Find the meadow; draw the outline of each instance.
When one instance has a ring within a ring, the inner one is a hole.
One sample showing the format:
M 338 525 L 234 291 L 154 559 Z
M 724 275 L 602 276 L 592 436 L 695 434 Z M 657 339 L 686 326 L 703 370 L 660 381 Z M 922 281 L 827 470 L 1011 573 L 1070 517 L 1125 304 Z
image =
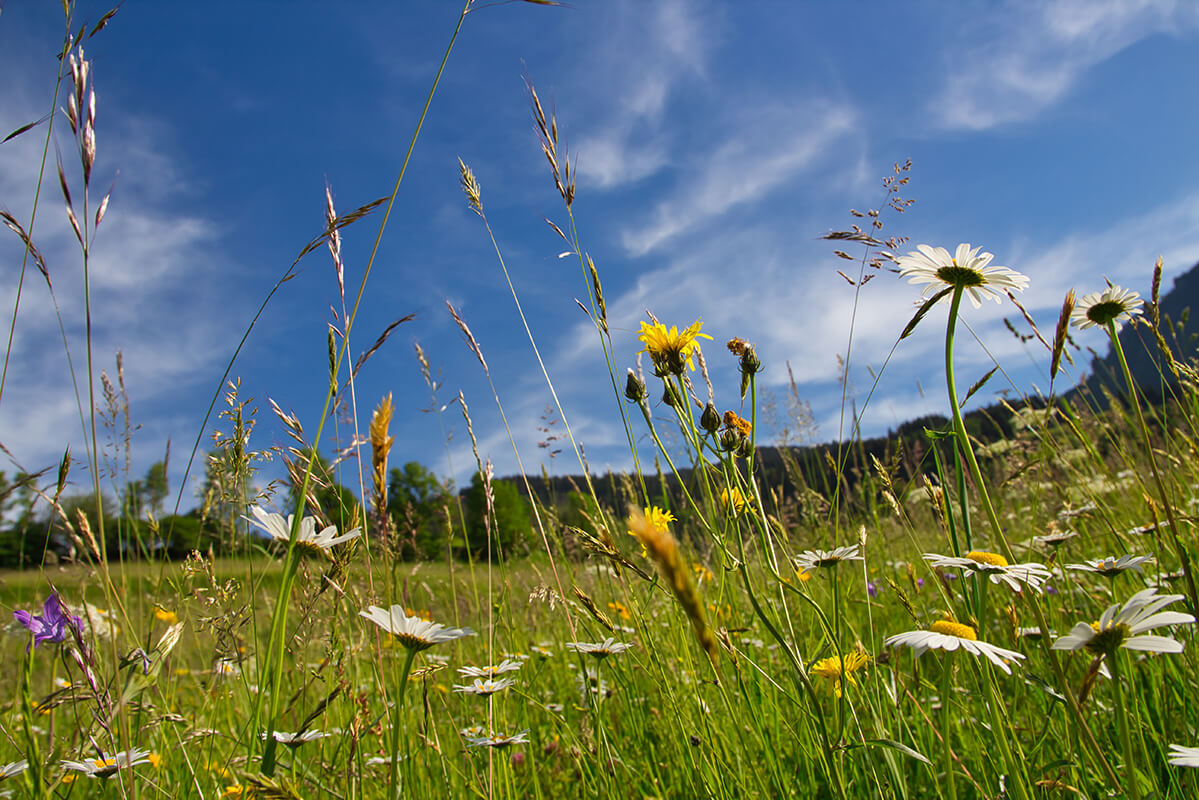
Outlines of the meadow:
M 634 468 L 614 478 L 616 503 L 583 474 L 571 513 L 524 486 L 532 511 L 529 554 L 516 556 L 488 454 L 474 451 L 484 505 L 482 546 L 464 548 L 454 535 L 462 500 L 446 494 L 440 557 L 415 561 L 402 547 L 387 503 L 392 401 L 383 397 L 361 421 L 365 441 L 345 463 L 357 465 L 359 492 L 333 509 L 314 452 L 354 376 L 346 346 L 363 292 L 342 288 L 343 328 L 330 338 L 330 379 L 324 414 L 311 431 L 279 407 L 268 408 L 295 441 L 274 454 L 288 463 L 290 491 L 260 498 L 254 474 L 263 462 L 232 375 L 210 463 L 223 508 L 249 545 L 238 555 L 198 550 L 180 561 L 124 547 L 121 533 L 161 524 L 63 508 L 71 459 L 31 480 L 47 516 L 73 543 L 74 561 L 0 573 L 0 601 L 11 610 L 0 677 L 0 797 L 660 798 L 1195 797 L 1199 789 L 1199 715 L 1190 704 L 1199 687 L 1194 640 L 1199 371 L 1173 344 L 1172 324 L 1157 311 L 1162 264 L 1145 266 L 1155 288 L 1147 300 L 1101 280 L 1067 296 L 1053 328 L 1032 329 L 1053 377 L 1070 356 L 1072 330 L 1099 326 L 1124 365 L 1122 328 L 1135 325 L 1161 365 L 1159 386 L 1138 387 L 1125 365 L 1113 393 L 1048 391 L 995 408 L 1007 435 L 982 441 L 961 409 L 985 384 L 957 385 L 954 338 L 980 302 L 1016 304 L 1030 280 L 973 245 L 936 247 L 883 236 L 884 220 L 903 213 L 910 165 L 900 164 L 882 181 L 888 203 L 827 238 L 851 269 L 855 292 L 871 278 L 910 289 L 914 327 L 945 325 L 945 423 L 881 459 L 864 457 L 850 440 L 828 457 L 829 482 L 808 486 L 798 470 L 767 483 L 758 465 L 759 357 L 751 343 L 693 320 L 644 320 L 638 353 L 615 348 L 600 273 L 575 232 L 575 174 L 556 121 L 529 84 L 531 112 L 567 224 L 558 230 L 574 261 L 609 373 L 596 381 L 623 419 Z M 87 274 L 91 238 L 104 220 L 108 199 L 92 197 L 96 101 L 82 44 L 102 29 L 68 26 L 62 92 L 81 180 L 60 182 Z M 389 204 L 338 213 L 329 194 L 326 228 L 302 252 L 331 258 L 337 275 L 370 280 L 373 265 L 342 264 L 340 240 L 373 224 Z M 94 437 L 86 457 L 98 499 L 105 455 L 95 444 L 119 394 L 80 385 Z M 467 164 L 459 163 L 463 198 L 490 237 L 482 189 Z M 732 358 L 741 382 L 713 386 L 706 364 Z M 36 234 L 6 211 L 5 220 L 37 264 Z M 482 371 L 492 370 L 468 325 L 450 308 Z M 635 443 L 645 433 L 656 445 L 654 471 Z M 454 406 L 475 438 L 465 397 Z M 567 425 L 563 448 L 579 449 Z M 419 123 L 406 155 L 418 152 Z

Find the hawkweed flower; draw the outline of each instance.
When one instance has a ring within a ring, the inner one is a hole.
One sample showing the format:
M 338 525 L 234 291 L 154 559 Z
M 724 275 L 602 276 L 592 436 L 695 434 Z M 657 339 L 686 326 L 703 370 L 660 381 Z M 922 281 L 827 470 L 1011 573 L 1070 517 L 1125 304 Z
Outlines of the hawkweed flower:
M 488 679 L 477 678 L 469 685 L 454 685 L 454 691 L 481 696 L 488 696 L 504 690 L 516 684 L 516 680 L 512 678 Z
M 1142 566 L 1146 563 L 1153 561 L 1153 556 L 1140 556 L 1126 555 L 1118 558 L 1110 557 L 1088 561 L 1076 564 L 1067 564 L 1066 569 L 1089 572 L 1111 577 L 1128 570 L 1142 571 Z
M 82 761 L 62 760 L 61 765 L 66 769 L 83 773 L 92 778 L 101 777 L 107 778 L 115 775 L 117 771 L 135 766 L 150 761 L 151 751 L 135 748 L 106 757 L 102 752 L 101 757 Z
M 923 557 L 935 568 L 960 568 L 972 574 L 982 574 L 987 576 L 993 584 L 1003 583 L 1016 592 L 1021 592 L 1024 584 L 1038 591 L 1051 574 L 1043 565 L 1035 563 L 1021 564 L 1009 564 L 1005 558 L 998 554 L 982 551 L 970 551 L 963 557 L 955 557 L 926 552 Z
M 1169 745 L 1170 755 L 1168 761 L 1171 765 L 1195 768 L 1199 768 L 1199 747 L 1188 747 L 1175 744 Z
M 977 657 L 984 657 L 1008 674 L 1012 674 L 1007 662 L 1025 659 L 1023 654 L 1009 650 L 978 640 L 976 632 L 971 626 L 947 620 L 941 620 L 933 623 L 927 630 L 911 631 L 892 636 L 885 640 L 885 646 L 906 646 L 912 649 L 916 658 L 932 648 L 949 652 L 961 649 Z
M 1084 295 L 1077 303 L 1071 318 L 1072 324 L 1081 329 L 1096 327 L 1105 327 L 1114 323 L 1117 332 L 1122 328 L 1123 323 L 1142 313 L 1143 302 L 1137 293 L 1112 284 L 1104 291 Z
M 154 618 L 169 625 L 175 625 L 178 621 L 178 617 L 176 613 L 157 605 L 154 610 Z
M 860 545 L 854 545 L 839 547 L 832 550 L 811 550 L 805 551 L 792 559 L 797 571 L 805 572 L 815 568 L 835 567 L 840 563 L 846 561 L 865 560 L 860 551 Z
M 897 259 L 901 277 L 908 278 L 910 284 L 930 284 L 922 291 L 925 296 L 946 288 L 962 287 L 975 308 L 980 308 L 982 299 L 992 299 L 998 302 L 1002 301 L 1005 290 L 1023 291 L 1029 285 L 1027 277 L 1004 266 L 990 265 L 994 255 L 964 243 L 958 245 L 952 257 L 946 249 L 923 244 L 918 246 L 917 250 Z
M 698 338 L 713 339 L 710 335 L 701 333 L 702 321 L 698 318 L 693 324 L 680 333 L 675 325 L 668 329 L 660 322 L 649 323 L 642 321 L 638 339 L 646 345 L 642 352 L 649 353 L 655 369 L 655 374 L 662 378 L 671 375 L 681 375 L 685 369 L 695 369 L 692 357 L 700 348 Z
M 402 605 L 394 605 L 389 609 L 371 606 L 365 611 L 360 612 L 360 616 L 364 617 L 395 637 L 401 645 L 410 651 L 417 652 L 441 643 L 455 640 L 467 636 L 476 635 L 472 629 L 451 627 L 425 620 L 415 616 L 409 616 Z
M 485 747 L 501 749 L 517 744 L 528 744 L 527 734 L 530 733 L 527 729 L 512 735 L 506 735 L 495 732 L 480 737 L 467 737 L 468 747 Z
M 1191 614 L 1171 611 L 1160 611 L 1167 605 L 1185 598 L 1181 595 L 1157 595 L 1154 587 L 1137 592 L 1124 604 L 1113 604 L 1104 611 L 1099 620 L 1093 623 L 1078 623 L 1069 634 L 1054 642 L 1053 650 L 1072 650 L 1084 648 L 1098 655 L 1112 655 L 1119 648 L 1159 653 L 1181 653 L 1184 648 L 1183 643 L 1168 637 L 1143 634 L 1151 629 L 1165 625 L 1194 623 L 1195 619 Z
M 842 679 L 846 680 L 852 687 L 858 685 L 853 673 L 867 668 L 870 662 L 869 656 L 863 653 L 854 651 L 841 656 L 833 656 L 818 660 L 810 666 L 810 673 L 822 679 L 824 683 L 839 699 L 842 695 Z
M 623 653 L 635 645 L 628 643 L 616 642 L 614 638 L 610 637 L 601 642 L 597 643 L 571 642 L 565 644 L 566 648 L 582 654 L 590 655 L 597 659 L 603 659 L 610 655 Z
M 43 643 L 62 643 L 72 631 L 81 632 L 83 623 L 81 617 L 69 613 L 61 601 L 56 591 L 52 591 L 44 602 L 42 614 L 38 615 L 22 610 L 13 611 L 14 619 L 33 634 L 32 646 L 36 647 Z
M 318 532 L 316 518 L 309 516 L 301 519 L 296 546 L 307 553 L 328 556 L 332 547 L 359 537 L 362 532 L 356 528 L 339 536 L 335 526 L 330 526 Z M 268 512 L 257 506 L 250 508 L 254 518 L 242 517 L 270 535 L 273 540 L 286 544 L 290 541 L 294 515 L 289 515 L 285 518 L 277 513 Z
M 721 489 L 720 500 L 722 505 L 726 508 L 731 508 L 735 513 L 740 514 L 744 509 L 747 503 L 746 499 L 739 487 L 732 487 L 731 491 L 728 487 Z
M 469 666 L 461 667 L 457 671 L 465 677 L 474 678 L 486 678 L 520 670 L 523 665 L 522 660 L 514 660 L 510 658 L 506 658 L 498 664 L 479 667 Z

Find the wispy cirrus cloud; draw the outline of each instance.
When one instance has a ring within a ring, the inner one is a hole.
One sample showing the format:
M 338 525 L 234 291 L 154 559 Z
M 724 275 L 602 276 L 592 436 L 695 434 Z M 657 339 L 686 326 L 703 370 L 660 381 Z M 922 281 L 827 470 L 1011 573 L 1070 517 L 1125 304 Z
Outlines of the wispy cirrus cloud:
M 1088 70 L 1142 40 L 1155 35 L 1184 33 L 1199 27 L 1199 5 L 1173 0 L 1058 0 L 1054 2 L 1018 2 L 987 10 L 966 29 L 958 31 L 943 56 L 946 81 L 929 103 L 929 110 L 940 128 L 979 130 L 1030 118 L 1065 96 Z

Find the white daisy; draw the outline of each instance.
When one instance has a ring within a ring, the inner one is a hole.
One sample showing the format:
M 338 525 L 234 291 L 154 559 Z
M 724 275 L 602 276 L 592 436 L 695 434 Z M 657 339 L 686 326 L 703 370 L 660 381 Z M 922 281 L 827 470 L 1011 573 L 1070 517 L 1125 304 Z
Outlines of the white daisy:
M 834 567 L 841 561 L 864 560 L 860 552 L 860 545 L 855 545 L 840 547 L 830 550 L 812 550 L 804 551 L 792 560 L 797 570 L 806 571 L 820 567 Z
M 332 734 L 313 729 L 294 733 L 290 732 L 276 731 L 273 732 L 273 737 L 278 743 L 293 747 L 330 736 Z M 259 735 L 261 739 L 267 739 L 267 734 L 263 733 Z
M 897 259 L 901 277 L 908 278 L 910 284 L 928 284 L 922 295 L 927 296 L 944 288 L 961 286 L 975 308 L 981 307 L 981 300 L 987 298 L 1002 301 L 1005 289 L 1023 291 L 1028 285 L 1028 277 L 1006 267 L 989 265 L 994 255 L 964 243 L 958 245 L 952 257 L 946 249 L 923 244 L 918 246 L 917 250 Z
M 6 779 L 22 772 L 28 767 L 28 760 L 22 760 L 6 764 L 0 767 L 0 780 Z
M 409 616 L 402 605 L 393 605 L 389 610 L 372 605 L 365 611 L 360 612 L 360 616 L 366 618 L 397 638 L 402 646 L 413 651 L 420 651 L 437 644 L 476 634 L 472 629 L 450 627 L 422 619 L 416 616 Z
M 1026 658 L 1021 653 L 1001 648 L 978 640 L 974 629 L 970 626 L 945 620 L 940 620 L 932 624 L 928 630 L 911 631 L 889 637 L 884 644 L 889 647 L 901 645 L 911 647 L 917 657 L 931 649 L 938 649 L 951 652 L 960 648 L 977 657 L 982 655 L 1009 675 L 1011 671 L 1006 661 L 1016 661 Z
M 516 661 L 506 657 L 502 662 L 496 665 L 488 665 L 481 667 L 467 666 L 459 668 L 458 672 L 466 677 L 477 678 L 485 678 L 520 670 L 524 664 L 520 661 Z
M 317 522 L 315 517 L 308 516 L 301 519 L 296 545 L 309 552 L 318 553 L 327 556 L 333 546 L 356 538 L 361 535 L 360 529 L 354 529 L 338 537 L 336 526 L 330 526 L 317 533 L 316 527 Z M 290 540 L 295 515 L 289 515 L 285 518 L 277 513 L 268 512 L 257 506 L 251 508 L 254 519 L 243 517 L 270 535 L 272 539 L 287 544 Z
M 565 648 L 581 653 L 590 655 L 598 659 L 603 659 L 610 655 L 622 653 L 633 647 L 633 644 L 617 642 L 610 636 L 602 642 L 596 643 L 570 642 L 565 644 Z
M 1078 532 L 1069 530 L 1057 531 L 1056 530 L 1041 536 L 1037 536 L 1033 537 L 1033 543 L 1045 547 L 1056 548 L 1068 541 L 1079 536 Z
M 1109 323 L 1114 323 L 1117 331 L 1121 329 L 1123 323 L 1142 313 L 1143 302 L 1137 293 L 1112 284 L 1105 291 L 1088 294 L 1079 299 L 1071 316 L 1071 322 L 1077 327 L 1084 329 L 1097 326 L 1106 328 Z
M 1126 603 L 1109 605 L 1096 623 L 1078 623 L 1069 634 L 1054 642 L 1053 650 L 1077 650 L 1084 647 L 1096 654 L 1111 655 L 1119 647 L 1135 650 L 1162 653 L 1181 653 L 1185 647 L 1182 643 L 1168 637 L 1140 634 L 1162 625 L 1189 624 L 1196 620 L 1188 613 L 1160 611 L 1169 604 L 1185 598 L 1181 595 L 1157 595 L 1154 587 L 1137 592 Z
M 1001 555 L 983 551 L 970 551 L 963 557 L 953 557 L 927 552 L 923 557 L 935 568 L 960 568 L 969 572 L 987 575 L 993 584 L 1004 583 L 1015 592 L 1021 592 L 1023 583 L 1038 591 L 1052 573 L 1039 563 L 1011 564 Z
M 98 758 L 81 761 L 62 760 L 61 765 L 67 769 L 84 773 L 89 777 L 110 777 L 120 770 L 150 761 L 151 751 L 138 748 L 134 748 L 111 756 L 103 756 Z
M 1130 569 L 1140 572 L 1144 564 L 1153 561 L 1153 556 L 1140 556 L 1126 555 L 1118 558 L 1114 557 L 1092 560 L 1077 564 L 1067 564 L 1066 568 L 1071 570 L 1091 572 L 1110 577 Z
M 486 696 L 500 692 L 516 684 L 515 679 L 509 678 L 502 678 L 497 680 L 489 678 L 487 679 L 476 678 L 471 685 L 454 685 L 454 691 L 482 696 Z
M 523 744 L 528 743 L 527 735 L 529 731 L 527 729 L 513 735 L 504 735 L 499 733 L 493 732 L 489 735 L 467 738 L 468 747 L 479 747 L 504 748 L 516 744 Z
M 1175 744 L 1169 745 L 1171 753 L 1168 761 L 1171 765 L 1195 768 L 1199 768 L 1199 747 L 1187 747 Z

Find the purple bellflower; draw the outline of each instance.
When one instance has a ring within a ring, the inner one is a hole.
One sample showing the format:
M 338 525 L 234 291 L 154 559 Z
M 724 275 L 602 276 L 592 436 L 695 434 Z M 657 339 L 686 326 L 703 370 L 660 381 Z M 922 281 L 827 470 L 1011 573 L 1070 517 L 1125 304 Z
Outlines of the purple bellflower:
M 62 643 L 73 630 L 79 632 L 82 628 L 82 621 L 80 617 L 67 613 L 56 591 L 52 591 L 45 601 L 41 615 L 35 615 L 23 610 L 13 611 L 13 617 L 34 635 L 33 646 L 37 646 L 44 642 L 55 643 Z

